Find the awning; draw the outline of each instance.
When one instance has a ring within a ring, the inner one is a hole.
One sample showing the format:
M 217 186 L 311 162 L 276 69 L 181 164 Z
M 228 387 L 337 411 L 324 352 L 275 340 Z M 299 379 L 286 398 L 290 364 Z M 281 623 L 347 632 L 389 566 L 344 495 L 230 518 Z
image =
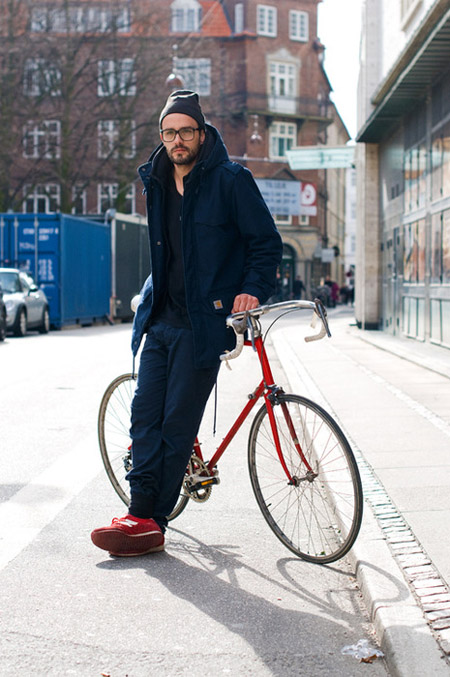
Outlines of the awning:
M 376 107 L 358 134 L 357 142 L 376 143 L 386 136 L 396 123 L 419 102 L 425 98 L 429 87 L 441 73 L 447 71 L 450 65 L 450 2 L 441 0 L 429 13 L 373 97 L 372 101 Z

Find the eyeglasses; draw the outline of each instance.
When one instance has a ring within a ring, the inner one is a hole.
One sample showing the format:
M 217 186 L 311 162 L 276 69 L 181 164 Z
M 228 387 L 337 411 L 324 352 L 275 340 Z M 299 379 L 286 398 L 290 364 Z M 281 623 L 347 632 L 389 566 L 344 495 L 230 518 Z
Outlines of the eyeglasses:
M 161 129 L 160 131 L 162 139 L 166 142 L 170 142 L 174 141 L 178 133 L 181 140 L 185 141 L 189 141 L 193 140 L 195 135 L 195 131 L 197 131 L 201 128 L 184 127 L 177 130 L 169 128 L 167 129 Z

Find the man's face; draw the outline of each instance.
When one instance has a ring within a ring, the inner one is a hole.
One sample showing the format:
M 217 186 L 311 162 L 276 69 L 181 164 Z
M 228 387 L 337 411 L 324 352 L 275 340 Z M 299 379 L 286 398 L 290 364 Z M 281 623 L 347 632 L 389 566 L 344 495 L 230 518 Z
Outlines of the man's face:
M 205 134 L 204 130 L 198 130 L 198 123 L 191 117 L 187 115 L 178 113 L 173 113 L 164 117 L 161 126 L 162 130 L 177 130 L 188 128 L 194 129 L 193 140 L 183 140 L 178 133 L 172 141 L 166 141 L 160 136 L 170 159 L 175 165 L 180 165 L 193 166 L 203 143 L 205 138 Z

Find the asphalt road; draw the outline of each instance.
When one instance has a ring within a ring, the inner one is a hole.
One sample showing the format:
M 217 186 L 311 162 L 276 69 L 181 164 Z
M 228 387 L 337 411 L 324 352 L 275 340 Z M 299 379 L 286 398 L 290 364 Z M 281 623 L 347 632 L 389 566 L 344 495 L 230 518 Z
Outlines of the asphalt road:
M 8 338 L 0 348 L 1 481 L 0 486 L 0 676 L 15 677 L 20 674 L 129 677 L 230 674 L 322 677 L 326 675 L 353 677 L 367 671 L 374 677 L 387 675 L 383 659 L 363 666 L 355 656 L 342 654 L 342 648 L 366 639 L 375 646 L 371 627 L 349 562 L 345 559 L 329 567 L 308 564 L 291 555 L 269 530 L 254 500 L 246 467 L 246 425 L 219 464 L 221 481 L 206 504 L 189 505 L 168 532 L 166 552 L 138 558 L 115 559 L 91 545 L 89 531 L 126 512 L 102 470 L 96 437 L 97 410 L 104 388 L 118 374 L 130 370 L 130 325 L 69 329 L 43 336 L 31 334 L 22 339 Z M 230 372 L 223 368 L 219 378 L 217 435 L 213 439 L 212 406 L 208 408 L 202 428 L 203 454 L 219 442 L 259 378 L 259 367 L 252 351 L 247 349 Z

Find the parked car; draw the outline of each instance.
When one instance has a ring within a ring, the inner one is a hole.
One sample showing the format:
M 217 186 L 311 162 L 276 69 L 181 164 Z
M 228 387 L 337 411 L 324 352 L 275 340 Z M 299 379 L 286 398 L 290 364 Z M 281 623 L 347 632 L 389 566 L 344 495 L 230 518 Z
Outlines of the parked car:
M 33 279 L 25 272 L 12 268 L 0 268 L 0 286 L 2 290 L 7 314 L 6 323 L 8 332 L 12 332 L 17 336 L 24 336 L 29 329 L 36 329 L 41 333 L 47 333 L 50 327 L 49 306 L 47 298 L 44 292 L 38 288 Z
M 0 286 L 0 342 L 4 340 L 6 335 L 6 316 L 7 318 L 6 307 L 3 298 L 3 292 Z

